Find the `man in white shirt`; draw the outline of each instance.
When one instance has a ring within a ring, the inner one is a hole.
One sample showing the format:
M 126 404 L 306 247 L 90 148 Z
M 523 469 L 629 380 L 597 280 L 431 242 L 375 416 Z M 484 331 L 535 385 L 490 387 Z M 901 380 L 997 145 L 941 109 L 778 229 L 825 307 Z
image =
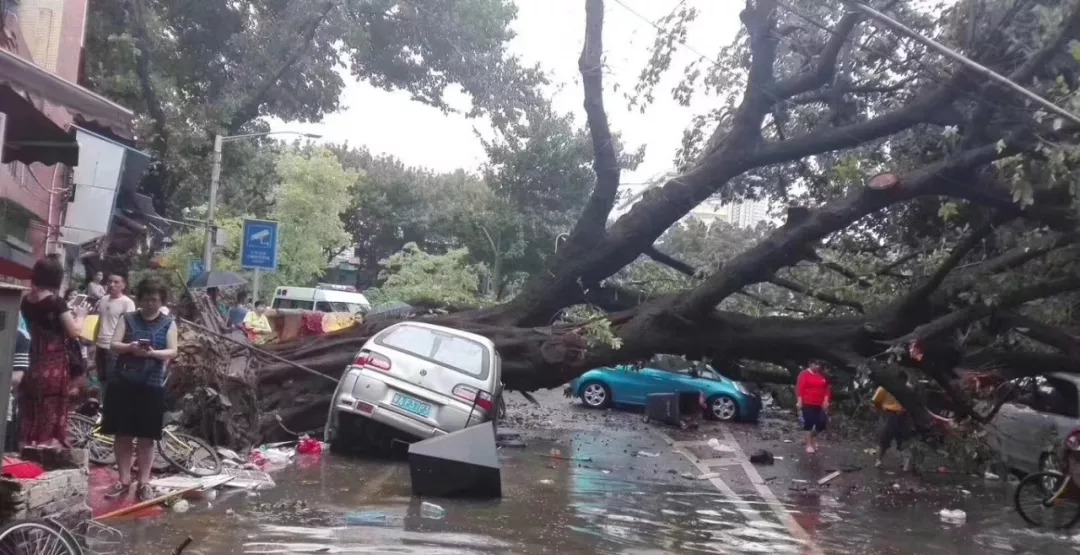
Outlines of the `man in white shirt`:
M 107 378 L 108 371 L 112 363 L 113 357 L 111 350 L 111 343 L 114 332 L 119 321 L 125 313 L 133 312 L 137 309 L 134 301 L 123 293 L 126 285 L 125 278 L 117 274 L 110 274 L 107 283 L 107 296 L 103 297 L 97 304 L 98 322 L 95 340 L 95 361 L 98 379 L 104 384 Z

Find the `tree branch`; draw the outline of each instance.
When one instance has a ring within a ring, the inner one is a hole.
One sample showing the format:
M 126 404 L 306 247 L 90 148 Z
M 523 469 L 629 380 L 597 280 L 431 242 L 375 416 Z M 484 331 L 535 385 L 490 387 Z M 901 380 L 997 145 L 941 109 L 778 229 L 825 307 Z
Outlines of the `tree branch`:
M 773 276 L 769 282 L 780 287 L 805 295 L 831 305 L 844 306 L 851 308 L 860 313 L 864 313 L 864 309 L 860 302 L 840 298 L 823 291 L 814 290 L 800 283 L 778 276 Z
M 1062 293 L 1080 289 L 1080 275 L 1073 275 L 1058 279 L 1040 282 L 1028 287 L 1015 290 L 1002 294 L 996 303 L 973 305 L 938 318 L 920 326 L 910 333 L 891 342 L 898 344 L 907 343 L 913 341 L 922 341 L 979 320 L 997 311 L 1010 309 L 1031 301 L 1053 296 Z
M 895 304 L 894 312 L 903 315 L 926 303 L 930 296 L 943 283 L 946 278 L 959 264 L 965 256 L 993 231 L 994 226 L 1006 218 L 1000 217 L 989 220 L 977 228 L 970 231 L 954 248 L 947 259 L 928 277 Z
M 296 47 L 277 69 L 257 86 L 252 88 L 253 92 L 247 98 L 233 113 L 225 127 L 228 134 L 237 134 L 242 127 L 259 115 L 259 111 L 267 96 L 273 88 L 277 86 L 286 73 L 294 67 L 307 53 L 320 27 L 336 4 L 328 1 L 317 14 L 305 31 L 301 33 L 296 42 Z
M 837 60 L 845 42 L 850 34 L 861 20 L 861 16 L 853 11 L 844 15 L 831 33 L 830 38 L 819 57 L 816 65 L 810 70 L 775 83 L 771 88 L 767 90 L 766 95 L 778 100 L 786 99 L 791 97 L 823 86 L 833 81 L 836 71 Z
M 662 264 L 690 277 L 696 279 L 700 279 L 701 273 L 692 266 L 669 255 L 660 252 L 654 245 L 644 250 L 643 254 L 658 263 Z
M 996 316 L 994 323 L 1002 325 L 1043 344 L 1056 348 L 1069 355 L 1075 355 L 1080 354 L 1080 342 L 1077 338 L 1061 329 L 1016 312 L 1008 312 Z
M 617 198 L 620 176 L 620 170 L 603 101 L 602 63 L 603 47 L 602 37 L 604 12 L 604 0 L 586 0 L 586 29 L 583 49 L 578 62 L 584 91 L 584 102 L 593 150 L 593 167 L 596 178 L 596 184 L 570 236 L 570 242 L 584 245 L 593 244 L 603 238 L 607 220 Z
M 151 143 L 152 147 L 159 162 L 163 163 L 168 151 L 170 134 L 167 124 L 167 117 L 156 89 L 153 83 L 151 61 L 152 46 L 149 37 L 143 0 L 131 0 L 131 22 L 132 36 L 136 49 L 136 71 L 138 75 L 140 88 L 147 110 L 152 122 L 154 133 Z
M 988 145 L 968 151 L 904 174 L 893 188 L 885 190 L 862 189 L 818 209 L 795 225 L 789 222 L 753 247 L 737 255 L 690 293 L 678 308 L 689 316 L 705 313 L 733 292 L 747 285 L 766 279 L 782 266 L 797 262 L 796 257 L 805 252 L 808 246 L 828 234 L 844 228 L 858 219 L 894 203 L 932 192 L 954 182 L 964 173 L 1005 153 L 999 153 L 995 145 Z

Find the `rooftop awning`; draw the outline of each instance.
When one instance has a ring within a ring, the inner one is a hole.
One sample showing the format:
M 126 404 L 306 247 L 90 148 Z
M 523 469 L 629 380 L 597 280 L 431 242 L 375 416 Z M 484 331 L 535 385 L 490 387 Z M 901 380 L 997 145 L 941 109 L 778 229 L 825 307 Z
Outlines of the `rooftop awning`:
M 107 128 L 114 134 L 128 139 L 132 138 L 133 112 L 79 85 L 62 78 L 9 51 L 0 49 L 0 84 L 6 84 L 17 90 L 42 98 L 51 104 L 67 109 L 75 118 Z
M 25 164 L 40 163 L 51 166 L 60 163 L 74 167 L 78 162 L 78 143 L 75 137 L 61 128 L 35 107 L 33 103 L 22 95 L 6 85 L 0 83 L 0 112 L 4 113 L 6 120 L 4 126 L 2 155 L 0 155 L 0 162 L 7 163 L 18 161 Z

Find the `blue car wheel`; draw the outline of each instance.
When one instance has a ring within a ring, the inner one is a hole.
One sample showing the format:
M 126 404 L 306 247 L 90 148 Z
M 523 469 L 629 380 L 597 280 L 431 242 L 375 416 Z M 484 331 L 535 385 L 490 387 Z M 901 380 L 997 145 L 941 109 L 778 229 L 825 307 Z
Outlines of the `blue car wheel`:
M 610 406 L 612 399 L 610 388 L 604 383 L 597 381 L 590 381 L 582 385 L 581 396 L 582 400 L 585 405 L 590 408 L 601 409 Z
M 707 402 L 710 417 L 720 421 L 733 421 L 737 420 L 739 412 L 739 408 L 735 399 L 727 395 L 720 394 L 710 398 Z

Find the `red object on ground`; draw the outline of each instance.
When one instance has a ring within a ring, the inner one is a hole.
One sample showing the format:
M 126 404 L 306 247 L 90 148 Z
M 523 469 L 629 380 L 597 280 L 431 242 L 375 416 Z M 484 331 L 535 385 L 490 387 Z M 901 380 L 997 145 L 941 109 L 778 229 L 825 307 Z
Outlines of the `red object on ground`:
M 804 407 L 822 407 L 827 399 L 831 399 L 831 388 L 825 376 L 807 369 L 801 372 L 797 380 L 796 393 L 801 400 Z
M 109 499 L 105 497 L 105 491 L 119 480 L 116 472 L 110 468 L 102 467 L 91 467 L 89 476 L 90 484 L 87 502 L 91 509 L 93 517 L 97 517 L 139 503 L 134 494 L 134 488 L 126 495 L 119 498 Z M 141 509 L 124 516 L 128 518 L 142 518 L 158 516 L 165 513 L 166 509 L 161 504 Z
M 16 479 L 35 479 L 45 473 L 44 468 L 32 461 L 23 461 L 14 458 L 4 457 L 0 475 Z
M 322 445 L 318 440 L 309 437 L 300 441 L 297 447 L 297 452 L 301 454 L 310 454 L 317 455 L 322 453 Z

